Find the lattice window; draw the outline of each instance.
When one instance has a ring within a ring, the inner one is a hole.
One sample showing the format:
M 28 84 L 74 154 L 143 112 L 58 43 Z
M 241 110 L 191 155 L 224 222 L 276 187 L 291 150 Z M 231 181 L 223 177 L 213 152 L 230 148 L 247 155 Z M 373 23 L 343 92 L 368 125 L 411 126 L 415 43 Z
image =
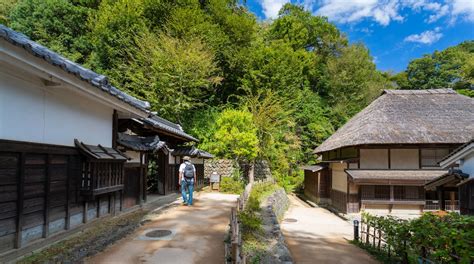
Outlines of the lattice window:
M 421 163 L 422 167 L 439 167 L 439 166 L 438 162 L 442 160 L 445 156 L 449 154 L 449 149 L 422 149 L 421 152 Z

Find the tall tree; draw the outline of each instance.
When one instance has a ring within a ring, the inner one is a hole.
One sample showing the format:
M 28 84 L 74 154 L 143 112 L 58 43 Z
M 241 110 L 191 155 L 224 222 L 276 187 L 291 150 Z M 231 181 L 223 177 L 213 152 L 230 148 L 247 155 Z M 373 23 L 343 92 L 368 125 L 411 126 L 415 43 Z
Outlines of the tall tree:
M 328 71 L 326 76 L 330 89 L 328 95 L 328 102 L 333 108 L 335 126 L 338 127 L 345 123 L 351 117 L 367 105 L 379 94 L 381 90 L 391 88 L 389 84 L 382 74 L 376 70 L 375 64 L 366 47 L 361 44 L 354 44 L 343 49 L 340 56 L 333 57 L 329 59 L 327 66 Z
M 63 55 L 74 61 L 81 63 L 86 63 L 88 57 L 91 52 L 91 44 L 88 37 L 89 29 L 87 23 L 88 17 L 95 13 L 94 5 L 87 1 L 49 0 L 25 0 L 19 2 L 11 11 L 10 16 L 9 26 L 27 35 L 34 40 Z
M 452 88 L 468 95 L 472 95 L 474 87 L 474 72 L 473 68 L 474 62 L 474 41 L 466 41 L 456 46 L 450 47 L 442 51 L 436 51 L 431 54 L 427 54 L 420 58 L 412 60 L 405 71 L 393 76 L 392 79 L 401 89 L 425 89 L 448 88 Z

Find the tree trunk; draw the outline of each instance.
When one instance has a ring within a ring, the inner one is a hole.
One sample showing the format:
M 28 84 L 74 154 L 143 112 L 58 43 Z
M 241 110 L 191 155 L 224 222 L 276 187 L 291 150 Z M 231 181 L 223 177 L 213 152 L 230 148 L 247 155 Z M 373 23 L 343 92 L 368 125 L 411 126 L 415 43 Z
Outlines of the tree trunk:
M 254 183 L 254 175 L 255 161 L 251 161 L 249 164 L 249 171 L 248 175 L 249 183 Z

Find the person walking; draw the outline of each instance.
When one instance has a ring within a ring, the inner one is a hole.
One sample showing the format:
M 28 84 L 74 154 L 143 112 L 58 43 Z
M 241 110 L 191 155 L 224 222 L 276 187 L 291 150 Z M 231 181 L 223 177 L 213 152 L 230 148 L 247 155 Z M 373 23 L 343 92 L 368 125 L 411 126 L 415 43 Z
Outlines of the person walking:
M 196 172 L 195 166 L 191 163 L 190 158 L 189 156 L 184 156 L 183 159 L 184 162 L 180 165 L 179 170 L 179 183 L 181 187 L 181 191 L 183 199 L 183 205 L 186 205 L 191 206 L 193 203 L 193 198 L 194 184 L 197 183 Z

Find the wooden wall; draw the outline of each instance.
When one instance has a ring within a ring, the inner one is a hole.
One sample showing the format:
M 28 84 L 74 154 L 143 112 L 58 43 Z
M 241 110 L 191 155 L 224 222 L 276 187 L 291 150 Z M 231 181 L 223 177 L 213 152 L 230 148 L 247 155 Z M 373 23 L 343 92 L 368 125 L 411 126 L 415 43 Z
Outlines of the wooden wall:
M 316 202 L 320 202 L 318 200 L 319 196 L 318 187 L 318 172 L 313 172 L 309 170 L 305 170 L 304 173 L 304 194 L 308 197 L 312 199 Z
M 460 209 L 460 213 L 464 215 L 474 215 L 474 180 L 471 179 L 471 180 L 466 183 L 462 184 L 464 185 L 459 186 L 459 191 Z
M 331 191 L 331 205 L 339 211 L 345 213 L 347 212 L 347 204 L 348 200 L 347 193 L 333 189 Z
M 75 148 L 0 140 L 0 253 L 16 248 L 20 248 L 39 239 L 48 237 L 59 232 L 74 228 L 92 219 L 106 215 L 121 209 L 121 200 L 118 193 L 102 195 L 94 200 L 86 201 L 80 196 L 79 191 L 81 172 L 81 157 Z

